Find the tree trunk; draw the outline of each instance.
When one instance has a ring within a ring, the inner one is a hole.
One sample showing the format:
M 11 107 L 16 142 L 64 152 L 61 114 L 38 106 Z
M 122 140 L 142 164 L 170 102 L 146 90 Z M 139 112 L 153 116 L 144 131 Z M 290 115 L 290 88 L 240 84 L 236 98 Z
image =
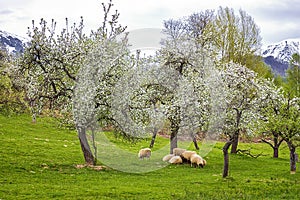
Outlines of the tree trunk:
M 33 113 L 32 116 L 32 123 L 36 123 L 36 113 Z
M 196 149 L 199 150 L 199 148 L 195 135 L 193 138 L 193 142 Z
M 96 163 L 95 157 L 93 155 L 87 140 L 86 133 L 86 129 L 83 127 L 77 127 L 79 141 L 80 141 L 81 148 L 84 156 L 85 162 L 88 165 L 95 165 Z
M 290 153 L 290 172 L 291 174 L 295 174 L 296 172 L 296 153 L 295 155 L 296 147 L 291 143 L 293 142 L 287 142 L 289 147 Z
M 271 146 L 273 150 L 273 158 L 278 158 L 279 156 L 279 148 L 281 144 L 284 140 L 282 139 L 278 140 L 278 134 L 277 134 L 273 132 L 274 133 L 272 133 L 274 137 L 273 138 L 274 145 L 270 142 L 264 139 L 262 139 L 262 141 Z
M 191 137 L 193 142 L 196 149 L 199 150 L 199 147 L 197 141 L 196 135 L 192 134 L 190 135 Z
M 278 134 L 274 132 L 272 133 L 274 137 L 273 141 L 274 140 L 273 154 L 273 158 L 278 158 L 279 156 L 279 148 L 281 144 L 284 140 L 283 140 L 281 137 L 279 141 L 279 134 Z
M 228 141 L 227 141 L 224 146 L 223 149 L 224 161 L 223 174 L 223 178 L 224 178 L 228 176 L 229 168 L 229 157 L 228 150 L 232 143 L 232 140 Z
M 279 154 L 279 147 L 278 146 L 274 146 L 273 149 L 273 158 L 278 158 Z
M 231 154 L 236 154 L 237 152 L 238 143 L 239 139 L 240 129 L 240 122 L 242 114 L 242 111 L 239 111 L 237 108 L 236 111 L 236 129 L 233 135 L 232 139 L 233 139 L 232 141 Z
M 155 141 L 157 133 L 158 132 L 154 132 L 152 136 L 151 142 L 149 147 L 152 148 L 153 148 Z
M 177 148 L 177 138 L 178 128 L 173 129 L 171 130 L 170 143 L 170 154 L 174 153 L 173 152 L 173 149 L 176 148 Z
M 236 154 L 237 152 L 238 143 L 239 139 L 239 130 L 237 130 L 234 134 L 232 139 L 233 139 L 232 143 L 231 152 L 229 153 L 233 154 Z
M 274 134 L 273 132 L 274 137 L 273 141 L 274 139 L 273 153 L 273 158 L 278 158 L 278 152 L 279 154 L 278 150 L 279 148 L 278 141 L 278 136 L 274 135 Z
M 170 129 L 171 133 L 170 140 L 170 154 L 174 153 L 173 152 L 173 149 L 176 148 L 177 148 L 177 138 L 179 127 L 179 120 L 177 121 L 173 119 L 174 120 L 170 120 L 171 122 Z
M 177 148 L 177 131 L 175 132 L 171 132 L 170 143 L 170 154 L 174 153 L 173 152 L 173 149 L 176 148 Z

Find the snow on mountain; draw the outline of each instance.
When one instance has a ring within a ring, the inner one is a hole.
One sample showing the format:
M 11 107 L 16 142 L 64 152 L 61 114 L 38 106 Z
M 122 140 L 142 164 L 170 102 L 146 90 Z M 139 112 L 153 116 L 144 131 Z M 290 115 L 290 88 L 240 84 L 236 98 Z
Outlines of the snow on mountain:
M 278 43 L 272 44 L 268 46 L 267 47 L 263 52 L 262 55 L 263 57 L 267 57 L 272 56 L 278 61 L 286 63 L 289 63 L 290 60 L 292 55 L 295 53 L 300 53 L 300 38 L 295 38 L 297 39 L 287 39 L 282 41 Z
M 270 65 L 275 73 L 280 75 L 285 76 L 285 72 L 286 70 L 289 66 L 289 61 L 291 60 L 292 56 L 295 52 L 300 54 L 300 38 L 296 38 L 294 39 L 287 39 L 280 42 L 269 45 L 262 51 L 262 55 L 266 64 Z
M 21 37 L 11 33 L 5 32 L 7 31 L 1 31 L 0 29 L 0 48 L 5 49 L 10 53 L 13 54 L 23 53 L 24 51 L 24 47 L 23 47 L 26 42 L 27 44 L 27 42 L 26 38 Z

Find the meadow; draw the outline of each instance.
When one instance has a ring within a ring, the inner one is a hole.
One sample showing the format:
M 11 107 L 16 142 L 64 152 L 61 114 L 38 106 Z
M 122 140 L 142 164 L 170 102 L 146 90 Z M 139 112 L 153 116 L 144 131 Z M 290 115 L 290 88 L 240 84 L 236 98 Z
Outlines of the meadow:
M 76 132 L 60 127 L 56 120 L 49 118 L 38 118 L 36 123 L 32 123 L 30 116 L 21 115 L 10 117 L 0 116 L 0 196 L 0 200 L 17 199 L 300 199 L 300 171 L 293 175 L 289 173 L 289 152 L 285 143 L 281 146 L 278 159 L 272 158 L 272 150 L 268 145 L 261 143 L 239 143 L 239 149 L 251 149 L 251 153 L 256 154 L 262 153 L 263 155 L 257 158 L 241 155 L 230 155 L 230 169 L 228 178 L 222 178 L 223 158 L 222 151 L 223 143 L 219 141 L 205 158 L 208 164 L 203 168 L 191 168 L 189 164 L 175 165 L 168 165 L 163 168 L 145 173 L 128 173 L 112 169 L 108 167 L 101 170 L 97 170 L 90 168 L 78 168 L 77 166 L 84 163 L 82 154 Z M 134 143 L 127 142 L 120 138 L 116 138 L 111 134 L 108 138 L 119 147 L 137 154 L 139 148 L 148 146 L 149 141 L 145 140 Z M 158 137 L 153 152 L 159 147 L 168 143 L 166 138 Z M 147 164 L 147 160 L 140 160 L 143 162 Z

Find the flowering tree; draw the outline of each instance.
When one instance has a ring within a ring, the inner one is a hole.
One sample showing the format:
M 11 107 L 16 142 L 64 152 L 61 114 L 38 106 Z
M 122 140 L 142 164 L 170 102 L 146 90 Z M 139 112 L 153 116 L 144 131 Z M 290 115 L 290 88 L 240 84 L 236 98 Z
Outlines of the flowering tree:
M 112 5 L 111 0 L 107 5 L 103 4 L 104 18 L 103 22 L 98 30 L 92 32 L 90 37 L 86 36 L 83 32 L 83 17 L 78 25 L 75 24 L 70 27 L 66 19 L 66 27 L 60 34 L 56 35 L 56 23 L 53 19 L 49 27 L 45 20 L 41 19 L 39 26 L 33 25 L 32 30 L 29 29 L 28 34 L 31 39 L 20 61 L 20 71 L 24 74 L 27 88 L 27 94 L 33 112 L 34 120 L 36 114 L 43 109 L 46 108 L 59 111 L 66 110 L 69 115 L 73 107 L 75 118 L 75 123 L 84 157 L 87 164 L 95 164 L 96 159 L 91 150 L 85 134 L 87 125 L 92 123 L 89 112 L 95 113 L 96 108 L 102 108 L 102 104 L 106 103 L 103 93 L 109 91 L 109 87 L 100 88 L 103 85 L 110 86 L 112 80 L 108 77 L 117 77 L 118 73 L 117 67 L 112 67 L 111 66 L 121 66 L 119 57 L 124 54 L 123 50 L 127 52 L 121 44 L 127 43 L 125 39 L 118 43 L 116 37 L 126 29 L 118 24 L 119 13 L 117 11 L 110 16 Z M 97 77 L 97 72 L 106 71 L 106 77 L 101 73 L 102 77 Z M 83 75 L 87 76 L 87 80 L 83 81 Z M 86 113 L 86 117 L 80 117 Z M 110 66 L 112 69 L 108 74 Z M 94 78 L 88 79 L 91 75 Z M 101 117 L 106 116 L 104 113 Z M 83 86 L 80 89 L 79 85 Z
M 290 152 L 290 169 L 291 173 L 296 173 L 296 157 L 295 153 L 296 149 L 300 144 L 300 134 L 299 136 L 300 128 L 299 124 L 300 120 L 299 98 L 293 98 L 291 99 L 287 97 L 282 93 L 278 93 L 277 97 L 274 103 L 264 108 L 265 118 L 261 124 L 264 129 L 272 132 L 274 136 L 282 138 L 283 141 L 287 142 Z M 277 152 L 274 148 L 274 154 L 277 153 L 278 157 L 278 149 Z M 276 148 L 281 144 L 277 144 Z M 276 143 L 273 144 L 276 145 Z
M 266 80 L 261 83 L 260 85 L 260 89 L 263 93 L 264 97 L 264 102 L 263 100 L 259 106 L 258 104 L 259 112 L 259 117 L 253 125 L 254 130 L 256 130 L 261 137 L 262 135 L 262 141 L 271 146 L 273 150 L 273 158 L 278 158 L 279 154 L 279 148 L 282 143 L 284 140 L 280 135 L 278 131 L 275 126 L 272 125 L 268 120 L 270 116 L 276 116 L 280 115 L 279 109 L 281 100 L 279 99 L 282 99 L 282 92 L 281 88 L 278 88 L 274 83 L 274 81 Z
M 214 53 L 209 50 L 210 46 L 208 39 L 208 35 L 204 34 L 212 19 L 212 12 L 206 11 L 208 12 L 196 13 L 184 19 L 174 20 L 172 19 L 164 22 L 166 39 L 162 41 L 163 47 L 160 51 L 159 57 L 164 67 L 171 70 L 175 70 L 179 76 L 187 80 L 190 85 L 189 90 L 183 90 L 182 95 L 187 98 L 184 104 L 173 104 L 168 113 L 168 119 L 171 125 L 171 135 L 170 140 L 171 144 L 170 151 L 177 146 L 177 137 L 178 131 L 182 129 L 182 125 L 187 123 L 181 123 L 184 121 L 188 122 L 193 128 L 189 129 L 189 133 L 192 137 L 196 148 L 198 148 L 194 135 L 197 130 L 208 131 L 210 125 L 214 124 L 212 129 L 216 128 L 215 124 L 218 120 L 221 121 L 221 115 L 217 116 L 215 115 L 216 109 L 222 113 L 221 108 L 223 106 L 216 107 L 216 105 L 222 105 L 219 91 L 215 92 L 222 87 L 221 79 L 218 75 L 219 71 L 215 69 L 215 64 L 212 62 Z M 188 99 L 188 92 L 192 93 L 192 98 Z M 177 102 L 175 98 L 170 101 Z M 216 119 L 214 122 L 210 121 L 212 119 Z M 181 84 L 178 80 L 176 84 Z M 190 112 L 182 111 L 186 109 Z M 190 105 L 188 109 L 185 106 Z M 217 132 L 217 129 L 211 132 Z M 218 102 L 214 101 L 218 98 Z
M 87 42 L 87 38 L 83 33 L 83 18 L 77 27 L 76 23 L 73 26 L 69 27 L 67 18 L 66 21 L 66 28 L 58 35 L 56 35 L 56 23 L 53 19 L 50 26 L 48 26 L 45 20 L 41 19 L 39 26 L 35 26 L 34 20 L 32 30 L 28 29 L 28 34 L 30 41 L 24 53 L 19 62 L 20 70 L 24 75 L 26 85 L 27 94 L 33 114 L 33 120 L 35 120 L 35 115 L 44 108 L 47 108 L 55 110 L 62 110 L 67 109 L 68 113 L 70 110 L 70 100 L 72 99 L 74 82 L 79 69 L 89 48 L 89 43 Z
M 128 53 L 126 40 L 118 42 L 116 38 L 116 35 L 107 37 L 101 34 L 97 39 L 90 53 L 89 53 L 85 62 L 80 69 L 77 77 L 74 91 L 73 104 L 73 110 L 75 122 L 82 148 L 87 164 L 91 164 L 94 165 L 96 161 L 96 157 L 92 152 L 88 142 L 86 133 L 87 129 L 91 129 L 92 131 L 98 126 L 97 122 L 110 122 L 114 124 L 118 127 L 117 121 L 116 121 L 111 113 L 112 97 L 112 92 L 115 85 L 126 69 L 126 66 L 123 62 L 125 57 Z M 96 155 L 96 148 L 94 152 Z
M 232 144 L 231 152 L 236 152 L 238 144 L 239 136 L 242 130 L 246 130 L 248 125 L 251 121 L 259 116 L 257 113 L 257 105 L 259 105 L 263 99 L 261 94 L 263 94 L 259 86 L 260 84 L 256 74 L 251 70 L 238 64 L 230 63 L 225 66 L 222 72 L 222 76 L 226 84 L 226 88 L 224 93 L 226 104 L 226 116 L 222 127 L 224 134 L 228 136 L 229 140 L 225 144 L 223 148 L 224 160 L 224 164 L 223 177 L 226 177 L 228 174 L 228 167 L 229 161 L 228 150 Z
M 285 98 L 280 107 L 279 110 L 280 115 L 274 116 L 273 115 L 274 118 L 270 117 L 269 121 L 273 124 L 278 131 L 279 135 L 287 142 L 290 152 L 290 171 L 292 174 L 296 172 L 296 149 L 300 144 L 300 116 L 299 99 L 295 98 L 291 99 L 287 98 Z

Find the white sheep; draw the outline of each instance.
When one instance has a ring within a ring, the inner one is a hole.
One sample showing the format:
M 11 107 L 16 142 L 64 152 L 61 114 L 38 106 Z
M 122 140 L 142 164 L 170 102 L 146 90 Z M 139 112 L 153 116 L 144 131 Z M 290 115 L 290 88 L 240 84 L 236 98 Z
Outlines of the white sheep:
M 200 155 L 194 154 L 193 155 L 192 154 L 190 159 L 191 163 L 191 168 L 195 163 L 199 168 L 199 166 L 203 168 L 206 164 L 206 160 L 203 159 Z
M 144 159 L 145 157 L 149 159 L 151 155 L 151 149 L 149 148 L 144 148 L 140 150 L 138 154 L 138 156 L 140 159 Z
M 181 156 L 183 152 L 187 151 L 185 150 L 187 149 L 178 148 L 174 148 L 173 150 L 173 154 L 176 156 Z
M 194 151 L 186 151 L 182 153 L 181 157 L 189 162 L 191 158 L 192 155 L 197 153 Z
M 174 154 L 169 154 L 165 156 L 164 156 L 162 160 L 165 162 L 169 161 L 173 156 L 174 158 Z
M 174 164 L 181 164 L 182 162 L 182 158 L 179 156 L 173 156 L 169 161 L 169 163 Z

